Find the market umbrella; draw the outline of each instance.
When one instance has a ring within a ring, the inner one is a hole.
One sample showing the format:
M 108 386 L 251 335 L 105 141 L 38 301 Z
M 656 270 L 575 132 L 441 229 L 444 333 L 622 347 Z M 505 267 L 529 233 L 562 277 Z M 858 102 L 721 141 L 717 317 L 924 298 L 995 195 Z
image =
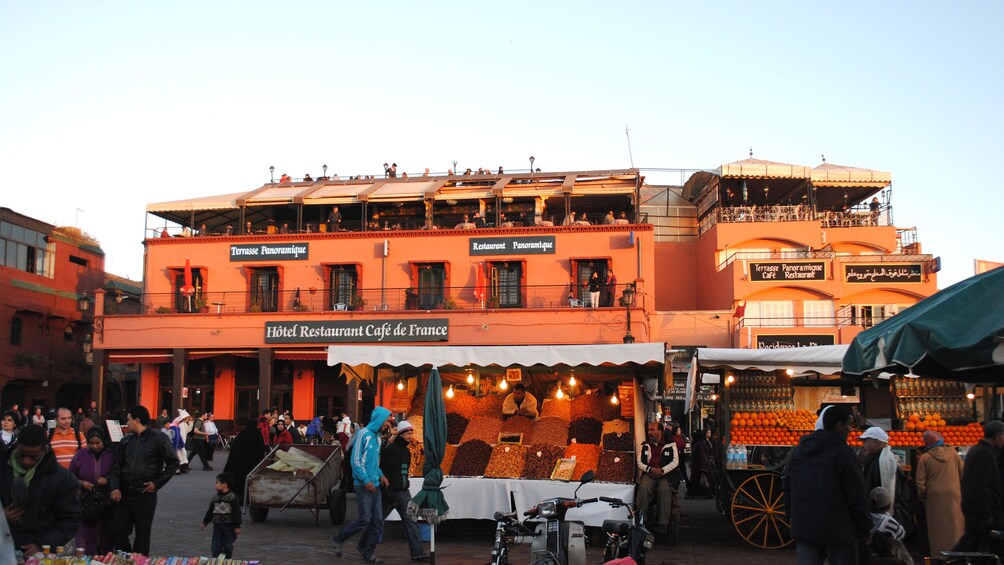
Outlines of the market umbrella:
M 422 518 L 431 525 L 430 562 L 435 565 L 435 535 L 436 525 L 446 520 L 449 508 L 442 491 L 443 473 L 441 466 L 445 451 L 447 434 L 446 413 L 441 379 L 438 367 L 433 365 L 426 390 L 423 425 L 423 435 L 425 458 L 423 469 L 424 480 L 421 492 L 415 496 L 409 506 L 409 512 L 417 518 Z
M 959 282 L 921 301 L 889 319 L 859 334 L 853 341 L 843 359 L 843 373 L 854 376 L 874 375 L 884 372 L 942 378 L 968 382 L 996 383 L 1004 381 L 1004 268 L 999 268 Z
M 476 273 L 476 283 L 474 292 L 476 299 L 480 301 L 482 308 L 484 308 L 487 295 L 486 289 L 487 283 L 484 268 L 482 264 L 475 265 Z
M 193 276 L 189 258 L 186 258 L 184 271 L 183 275 L 184 279 L 184 285 L 180 288 L 181 293 L 187 297 L 188 311 L 192 312 L 192 297 L 195 292 L 195 288 L 193 284 Z

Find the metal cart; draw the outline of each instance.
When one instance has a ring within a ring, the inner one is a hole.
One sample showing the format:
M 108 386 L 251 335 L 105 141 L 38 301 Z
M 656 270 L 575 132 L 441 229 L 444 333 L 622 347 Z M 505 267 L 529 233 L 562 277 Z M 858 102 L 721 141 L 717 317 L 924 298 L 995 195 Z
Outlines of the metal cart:
M 331 445 L 283 444 L 273 449 L 248 475 L 245 498 L 252 522 L 261 522 L 266 519 L 270 508 L 301 508 L 310 510 L 315 515 L 315 522 L 319 525 L 320 510 L 327 507 L 332 524 L 341 524 L 344 520 L 346 503 L 344 490 L 340 484 L 342 455 L 340 444 Z M 290 448 L 297 448 L 322 460 L 323 464 L 313 475 L 308 471 L 294 473 L 267 469 L 277 460 L 276 451 L 289 451 Z

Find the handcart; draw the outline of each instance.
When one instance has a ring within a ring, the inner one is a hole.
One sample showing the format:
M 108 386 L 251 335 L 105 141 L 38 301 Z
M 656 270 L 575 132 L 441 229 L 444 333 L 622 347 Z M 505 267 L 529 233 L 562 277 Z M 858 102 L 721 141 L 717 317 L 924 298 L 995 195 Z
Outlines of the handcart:
M 301 508 L 311 510 L 318 526 L 321 508 L 327 508 L 332 524 L 340 524 L 344 521 L 346 505 L 345 492 L 340 483 L 342 454 L 340 444 L 331 445 L 282 444 L 271 451 L 248 475 L 245 495 L 246 505 L 253 522 L 263 522 L 267 517 L 270 508 L 279 508 L 281 512 L 287 508 Z M 305 470 L 295 472 L 274 470 L 267 468 L 278 460 L 277 452 L 295 448 L 314 456 L 324 462 L 313 472 Z

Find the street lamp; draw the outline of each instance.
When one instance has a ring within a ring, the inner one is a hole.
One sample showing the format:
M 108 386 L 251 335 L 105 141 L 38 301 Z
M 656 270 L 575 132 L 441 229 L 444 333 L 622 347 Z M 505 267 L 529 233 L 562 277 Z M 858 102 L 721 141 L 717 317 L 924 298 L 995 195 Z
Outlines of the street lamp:
M 325 163 L 324 165 L 322 165 L 323 176 L 324 176 L 326 180 L 327 177 L 327 171 L 328 167 Z
M 87 312 L 90 308 L 91 300 L 87 295 L 81 295 L 78 299 L 78 307 L 79 311 L 83 312 Z
M 452 163 L 453 165 L 452 174 L 455 175 L 459 174 L 457 170 L 457 160 L 453 160 Z
M 636 282 L 632 282 L 627 285 L 623 291 L 621 299 L 621 304 L 626 307 L 627 317 L 627 322 L 626 333 L 623 339 L 624 344 L 634 343 L 635 339 L 631 332 L 631 307 L 634 303 L 636 291 Z
M 275 168 L 274 166 L 270 166 L 269 168 L 270 172 L 270 183 L 273 184 L 274 184 L 274 172 Z
M 535 157 L 534 156 L 530 156 L 529 158 L 530 166 L 530 172 L 532 175 L 534 168 L 533 166 L 535 161 Z

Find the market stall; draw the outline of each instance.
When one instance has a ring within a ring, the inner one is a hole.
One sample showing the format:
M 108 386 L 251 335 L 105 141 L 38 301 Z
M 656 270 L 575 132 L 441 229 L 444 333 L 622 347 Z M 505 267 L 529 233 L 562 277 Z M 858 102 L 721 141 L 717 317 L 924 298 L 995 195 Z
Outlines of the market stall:
M 571 494 L 583 472 L 594 469 L 597 479 L 582 490 L 589 495 L 633 499 L 636 445 L 644 436 L 643 402 L 636 401 L 642 379 L 663 377 L 666 353 L 664 343 L 566 346 L 482 347 L 329 347 L 329 362 L 392 368 L 377 372 L 384 405 L 407 418 L 416 428 L 415 438 L 421 435 L 427 365 L 439 365 L 443 381 L 447 422 L 447 445 L 441 466 L 446 476 L 442 483 L 450 505 L 450 519 L 491 519 L 494 511 L 509 511 L 511 496 L 521 512 L 545 498 Z M 518 382 L 538 399 L 539 417 L 503 416 L 502 403 Z M 570 512 L 568 517 L 599 527 L 610 515 L 610 509 L 585 507 Z M 422 475 L 423 452 L 421 444 L 413 444 L 411 475 L 416 478 Z M 413 494 L 421 488 L 421 480 L 412 480 Z

